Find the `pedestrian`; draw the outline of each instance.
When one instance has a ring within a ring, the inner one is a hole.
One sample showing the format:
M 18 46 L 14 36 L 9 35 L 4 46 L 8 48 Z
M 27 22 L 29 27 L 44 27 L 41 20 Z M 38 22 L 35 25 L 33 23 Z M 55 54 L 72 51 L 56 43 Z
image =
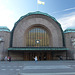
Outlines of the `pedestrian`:
M 38 58 L 37 60 L 37 56 L 35 56 L 34 60 L 35 58 L 35 62 L 37 62 Z
M 8 58 L 7 57 L 6 55 L 4 59 L 6 62 Z
M 39 60 L 41 61 L 41 56 L 39 56 Z
M 8 61 L 11 62 L 11 58 L 12 57 L 8 56 Z
M 44 54 L 44 60 L 46 60 L 46 56 Z
M 9 62 L 11 62 L 11 57 L 9 57 Z
M 63 60 L 62 56 L 58 57 L 61 59 L 59 60 Z

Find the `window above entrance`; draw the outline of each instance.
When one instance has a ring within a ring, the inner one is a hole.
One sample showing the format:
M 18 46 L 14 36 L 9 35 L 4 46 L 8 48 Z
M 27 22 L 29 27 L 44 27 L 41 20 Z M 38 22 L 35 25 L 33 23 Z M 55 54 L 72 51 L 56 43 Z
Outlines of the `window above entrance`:
M 49 36 L 47 31 L 42 28 L 38 27 L 34 27 L 36 28 L 32 28 L 32 29 L 28 31 L 26 38 L 26 46 L 29 47 L 48 47 L 49 45 Z

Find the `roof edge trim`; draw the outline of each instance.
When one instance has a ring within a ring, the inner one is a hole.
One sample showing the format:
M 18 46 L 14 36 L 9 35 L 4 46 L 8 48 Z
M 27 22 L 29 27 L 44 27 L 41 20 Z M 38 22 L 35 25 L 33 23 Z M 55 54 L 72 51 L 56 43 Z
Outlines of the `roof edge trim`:
M 23 16 L 21 16 L 17 22 L 15 22 L 13 30 L 14 30 L 17 24 L 23 19 L 28 16 L 33 15 L 39 15 L 37 14 L 41 15 L 44 15 L 49 17 L 57 23 L 62 30 L 61 25 L 53 16 L 52 16 L 46 13 L 40 12 L 41 11 L 37 11 L 35 12 L 30 12 L 27 14 Z
M 64 33 L 75 32 L 75 29 L 66 29 L 64 32 Z

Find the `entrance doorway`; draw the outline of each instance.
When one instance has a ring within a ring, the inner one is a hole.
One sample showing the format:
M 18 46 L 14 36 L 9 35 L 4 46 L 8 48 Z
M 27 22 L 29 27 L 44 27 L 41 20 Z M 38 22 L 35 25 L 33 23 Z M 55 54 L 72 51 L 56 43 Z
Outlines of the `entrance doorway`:
M 26 60 L 30 61 L 28 60 L 33 61 L 35 56 L 37 56 L 38 60 L 38 61 L 45 60 L 51 60 L 52 58 L 51 52 L 24 52 L 24 60 Z

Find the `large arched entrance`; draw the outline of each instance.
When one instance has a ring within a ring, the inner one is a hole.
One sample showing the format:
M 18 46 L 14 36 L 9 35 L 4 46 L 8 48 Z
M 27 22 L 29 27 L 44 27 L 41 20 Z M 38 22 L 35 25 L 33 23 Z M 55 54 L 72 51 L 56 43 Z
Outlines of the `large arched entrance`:
M 28 51 L 26 52 L 25 50 L 24 55 L 24 60 L 34 60 L 34 58 L 36 55 L 39 61 L 44 60 L 52 60 L 52 53 L 49 51 L 43 51 L 45 50 L 41 51 L 37 51 L 35 48 L 36 51 L 31 50 L 33 51 Z
M 38 60 L 40 60 L 40 56 L 41 56 L 41 60 L 46 60 L 57 59 L 59 58 L 55 57 L 60 55 L 64 57 L 65 60 L 66 54 L 66 48 L 64 48 L 65 46 L 64 37 L 63 32 L 61 26 L 54 17 L 51 16 L 45 13 L 43 13 L 38 11 L 36 12 L 29 13 L 24 16 L 23 16 L 16 22 L 12 31 L 11 32 L 10 48 L 8 48 L 8 56 L 9 54 L 11 55 L 13 60 L 15 59 L 16 60 L 33 60 L 33 57 L 36 56 L 38 57 Z
M 40 27 L 34 27 L 28 31 L 26 37 L 26 47 L 49 47 L 49 41 L 50 41 L 48 32 L 46 32 L 48 31 Z
M 33 46 L 35 49 L 35 51 L 31 50 L 33 51 L 28 51 L 26 52 L 25 50 L 24 55 L 24 60 L 35 60 L 33 59 L 36 55 L 38 58 L 38 60 L 48 60 L 52 59 L 51 52 L 42 50 L 41 52 L 41 50 L 37 51 L 36 48 L 40 48 L 39 49 L 42 47 L 52 47 L 52 36 L 50 32 L 49 33 L 48 28 L 44 27 L 41 26 L 43 25 L 32 25 L 32 26 L 28 28 L 25 34 L 26 34 L 26 42 L 25 40 L 26 44 L 26 47 L 30 48 L 28 47 L 32 48 Z

